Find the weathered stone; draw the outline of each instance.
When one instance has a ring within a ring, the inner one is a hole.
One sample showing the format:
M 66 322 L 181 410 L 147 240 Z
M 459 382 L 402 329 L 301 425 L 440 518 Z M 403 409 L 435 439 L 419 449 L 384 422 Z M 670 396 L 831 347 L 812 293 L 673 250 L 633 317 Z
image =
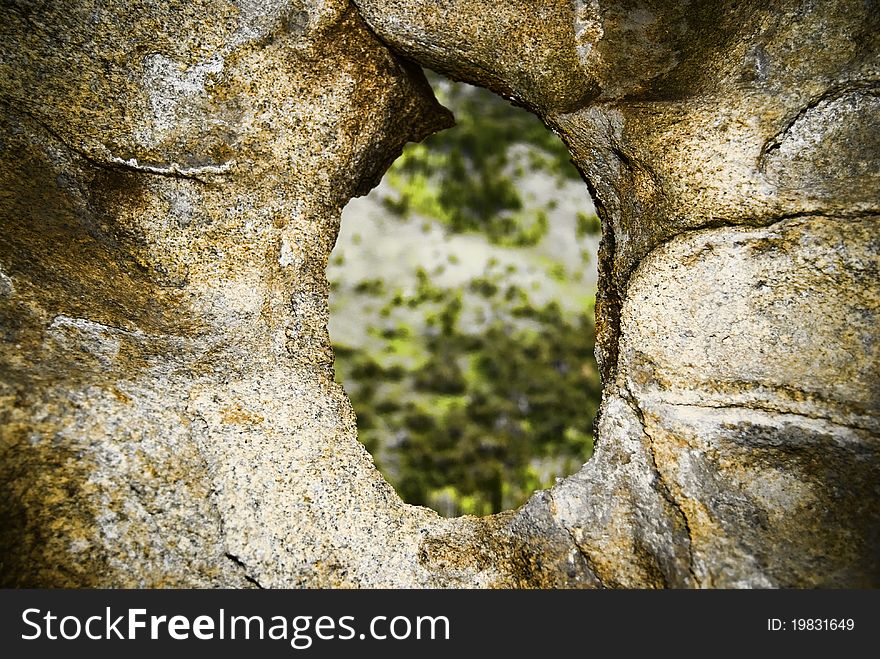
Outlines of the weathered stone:
M 0 12 L 0 222 L 0 572 L 4 586 L 859 586 L 880 584 L 880 491 L 876 483 L 880 429 L 880 359 L 878 355 L 878 87 L 880 11 L 863 2 L 619 2 L 506 0 L 502 3 L 357 0 L 368 26 L 345 0 L 4 3 Z M 443 519 L 399 500 L 357 440 L 352 408 L 333 378 L 324 269 L 336 237 L 341 206 L 372 187 L 404 144 L 450 124 L 417 68 L 394 55 L 375 35 L 409 58 L 498 91 L 535 111 L 562 136 L 595 195 L 604 233 L 597 314 L 605 393 L 596 455 L 582 470 L 514 511 L 484 519 Z
M 406 141 L 449 124 L 417 68 L 400 63 L 373 37 L 346 1 L 300 3 L 84 3 L 4 4 L 2 26 L 2 252 L 2 532 L 4 585 L 170 586 L 201 585 L 408 585 L 428 580 L 415 558 L 423 510 L 401 515 L 404 508 L 357 441 L 350 404 L 333 380 L 324 268 L 337 233 L 340 209 L 352 195 L 368 191 Z
M 803 586 L 876 585 L 880 579 L 880 491 L 870 474 L 877 469 L 880 426 L 880 360 L 877 347 L 880 172 L 878 82 L 880 13 L 873 4 L 781 2 L 766 6 L 745 2 L 542 2 L 551 40 L 576 44 L 577 66 L 571 66 L 565 49 L 556 61 L 583 93 L 565 95 L 565 85 L 534 84 L 549 68 L 530 54 L 527 31 L 488 48 L 475 39 L 462 51 L 459 22 L 421 2 L 356 0 L 369 23 L 392 46 L 455 77 L 471 78 L 529 106 L 560 134 L 593 192 L 604 227 L 597 312 L 598 350 L 606 387 L 594 460 L 550 492 L 555 519 L 570 532 L 595 575 L 606 585 Z M 491 35 L 520 4 L 504 2 L 498 11 L 484 12 L 480 2 L 443 3 L 471 21 L 469 32 Z M 494 58 L 519 62 L 513 74 L 502 64 L 489 69 L 502 80 L 471 74 L 472 63 Z
M 389 39 L 397 49 L 433 69 L 445 72 L 453 77 L 487 87 L 521 104 L 546 111 L 579 107 L 594 90 L 579 60 L 593 33 L 584 27 L 576 38 L 572 30 L 579 30 L 572 0 L 503 0 L 493 3 L 489 12 L 485 3 L 478 0 L 451 0 L 444 2 L 410 2 L 405 0 L 356 3 L 367 20 L 380 35 Z
M 869 586 L 876 582 L 880 489 L 875 476 L 880 454 L 880 396 L 880 347 L 875 336 L 880 312 L 880 261 L 877 256 L 878 219 L 796 218 L 753 229 L 718 228 L 683 234 L 651 253 L 638 267 L 630 282 L 622 317 L 618 388 L 636 405 L 662 481 L 688 523 L 694 574 L 704 586 L 849 585 Z

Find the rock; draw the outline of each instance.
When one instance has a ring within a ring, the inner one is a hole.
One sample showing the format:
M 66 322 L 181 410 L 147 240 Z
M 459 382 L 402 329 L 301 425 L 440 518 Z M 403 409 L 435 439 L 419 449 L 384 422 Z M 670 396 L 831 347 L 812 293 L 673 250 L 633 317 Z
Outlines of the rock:
M 503 0 L 488 13 L 483 2 L 357 0 L 358 12 L 345 0 L 212 1 L 178 5 L 59 1 L 40 5 L 3 4 L 0 43 L 0 222 L 0 544 L 3 586 L 614 587 L 876 586 L 880 581 L 880 490 L 876 484 L 880 406 L 878 346 L 878 55 L 880 16 L 868 5 L 850 0 L 813 3 L 622 3 Z M 353 196 L 368 192 L 405 143 L 450 125 L 419 70 L 387 46 L 411 59 L 493 89 L 538 113 L 566 141 L 596 200 L 603 223 L 598 335 L 605 389 L 596 456 L 579 472 L 515 510 L 485 519 L 447 519 L 403 503 L 378 473 L 357 438 L 351 405 L 333 378 L 324 269 L 337 235 L 340 209 Z
M 273 2 L 267 5 L 203 2 L 186 6 L 61 2 L 37 7 L 5 3 L 2 12 L 2 236 L 0 240 L 2 342 L 2 584 L 14 586 L 152 586 L 409 585 L 430 580 L 416 560 L 419 524 L 432 515 L 405 509 L 357 441 L 351 406 L 333 378 L 324 269 L 338 229 L 340 210 L 350 197 L 367 191 L 408 141 L 450 124 L 418 69 L 393 58 L 346 2 Z
M 577 25 L 583 10 L 569 0 L 503 0 L 493 3 L 490 13 L 481 0 L 453 0 L 441 3 L 422 1 L 382 0 L 355 3 L 373 28 L 401 52 L 426 66 L 455 78 L 490 88 L 517 103 L 533 109 L 564 110 L 579 107 L 595 90 L 580 64 L 583 49 L 594 34 L 589 28 L 591 17 L 583 17 L 584 27 Z
M 688 523 L 694 572 L 701 585 L 718 587 L 870 585 L 876 581 L 876 529 L 880 528 L 879 487 L 873 475 L 880 456 L 880 400 L 877 395 L 880 349 L 875 339 L 880 300 L 876 284 L 880 271 L 876 248 L 877 219 L 815 218 L 783 219 L 767 227 L 748 229 L 719 228 L 683 234 L 651 253 L 638 267 L 630 282 L 622 317 L 619 386 L 637 407 L 660 477 Z
M 597 580 L 608 586 L 867 586 L 880 580 L 880 491 L 869 474 L 877 468 L 880 366 L 877 341 L 879 245 L 875 238 L 880 180 L 878 153 L 878 13 L 861 3 L 842 1 L 810 5 L 792 1 L 761 7 L 747 2 L 650 3 L 541 2 L 550 41 L 576 45 L 577 65 L 563 47 L 556 61 L 582 93 L 566 93 L 565 82 L 537 85 L 543 74 L 559 75 L 533 52 L 525 29 L 490 47 L 475 38 L 463 47 L 459 24 L 469 22 L 468 34 L 492 34 L 511 25 L 508 13 L 527 13 L 513 0 L 488 13 L 466 0 L 434 10 L 434 3 L 356 0 L 368 22 L 383 39 L 419 62 L 488 86 L 537 112 L 564 139 L 594 196 L 603 225 L 597 317 L 598 351 L 605 384 L 596 455 L 580 472 L 549 491 L 549 507 L 556 522 L 569 531 Z M 495 59 L 489 74 L 473 74 L 472 66 Z M 534 515 L 537 499 L 518 514 Z

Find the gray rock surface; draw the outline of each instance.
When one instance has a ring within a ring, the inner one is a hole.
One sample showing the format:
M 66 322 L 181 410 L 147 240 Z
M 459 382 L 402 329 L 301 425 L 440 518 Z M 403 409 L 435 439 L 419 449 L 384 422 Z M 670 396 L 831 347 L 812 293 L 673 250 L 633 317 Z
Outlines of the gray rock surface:
M 0 7 L 0 452 L 0 572 L 3 586 L 715 586 L 875 586 L 880 584 L 880 488 L 876 480 L 880 431 L 878 138 L 880 11 L 863 2 L 623 2 L 503 0 L 489 11 L 478 0 L 357 0 L 358 12 L 344 0 L 167 3 L 57 2 L 35 5 L 10 0 Z M 509 96 L 538 113 L 565 140 L 593 193 L 604 227 L 597 312 L 605 390 L 596 455 L 582 470 L 514 511 L 487 518 L 445 519 L 400 501 L 357 440 L 352 409 L 333 377 L 324 271 L 345 202 L 372 187 L 404 144 L 450 124 L 417 69 L 388 48 L 412 59 Z

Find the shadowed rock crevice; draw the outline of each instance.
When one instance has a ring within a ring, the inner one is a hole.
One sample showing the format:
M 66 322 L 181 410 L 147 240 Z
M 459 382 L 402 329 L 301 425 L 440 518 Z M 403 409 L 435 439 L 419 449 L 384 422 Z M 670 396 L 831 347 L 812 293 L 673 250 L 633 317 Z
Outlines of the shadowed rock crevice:
M 638 420 L 645 439 L 645 445 L 649 459 L 649 463 L 655 480 L 657 491 L 665 501 L 674 514 L 673 524 L 679 525 L 683 528 L 687 538 L 685 545 L 689 558 L 687 568 L 692 581 L 689 585 L 698 588 L 703 586 L 694 571 L 694 559 L 692 549 L 693 539 L 689 521 L 686 511 L 676 499 L 670 486 L 658 466 L 657 456 L 654 446 L 654 440 L 648 429 L 643 412 L 639 407 L 636 399 L 629 390 L 624 389 L 624 398 Z M 667 588 L 673 584 L 666 583 Z

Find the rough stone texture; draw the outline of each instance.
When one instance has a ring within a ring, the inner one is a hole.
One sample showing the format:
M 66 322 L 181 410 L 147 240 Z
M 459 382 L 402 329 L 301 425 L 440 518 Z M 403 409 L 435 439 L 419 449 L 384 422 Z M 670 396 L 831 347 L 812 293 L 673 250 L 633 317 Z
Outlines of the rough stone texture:
M 350 404 L 333 378 L 324 270 L 345 202 L 373 186 L 405 142 L 448 124 L 419 71 L 395 59 L 371 34 L 348 3 L 163 2 L 3 3 L 0 65 L 3 107 L 0 260 L 2 271 L 2 572 L 4 585 L 173 586 L 406 585 L 430 579 L 416 559 L 420 524 L 430 517 L 424 510 L 407 513 L 357 441 Z
M 476 0 L 439 3 L 357 0 L 370 25 L 393 47 L 450 75 L 482 82 L 538 113 L 565 140 L 594 195 L 604 228 L 598 305 L 599 355 L 605 383 L 597 453 L 589 464 L 545 495 L 553 520 L 569 532 L 597 581 L 610 586 L 785 586 L 880 585 L 880 486 L 876 483 L 880 429 L 880 357 L 878 345 L 880 246 L 876 238 L 880 207 L 880 8 L 874 2 L 641 2 L 551 1 L 536 3 L 550 20 L 521 21 L 521 31 L 486 49 L 479 39 L 462 46 L 460 25 L 482 35 L 506 30 L 525 3 L 509 0 L 488 11 Z M 560 53 L 551 66 L 545 65 L 535 40 Z M 472 73 L 495 59 L 492 76 Z M 537 496 L 519 515 L 531 516 L 539 505 Z M 571 65 L 571 44 L 579 60 Z
M 479 0 L 357 0 L 360 15 L 344 0 L 57 2 L 6 2 L 0 8 L 0 222 L 0 570 L 3 585 L 56 586 L 853 586 L 880 585 L 880 359 L 878 355 L 880 176 L 880 7 L 854 0 L 754 2 L 503 0 L 489 10 Z M 340 207 L 370 188 L 404 143 L 449 124 L 417 70 L 387 49 L 375 35 L 409 58 L 494 89 L 537 112 L 566 141 L 596 200 L 603 223 L 598 348 L 605 384 L 597 453 L 583 469 L 514 511 L 488 518 L 447 520 L 401 502 L 357 441 L 351 408 L 332 376 L 324 267 L 336 237 Z

